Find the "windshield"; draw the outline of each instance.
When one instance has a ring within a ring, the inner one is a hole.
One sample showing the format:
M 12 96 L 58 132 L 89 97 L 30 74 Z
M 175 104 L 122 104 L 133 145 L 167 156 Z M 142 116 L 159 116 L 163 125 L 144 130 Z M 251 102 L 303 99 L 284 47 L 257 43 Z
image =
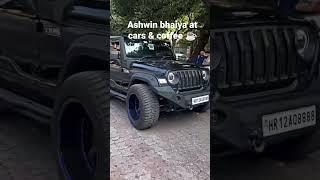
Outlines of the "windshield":
M 131 40 L 127 39 L 126 41 L 125 39 L 125 48 L 126 56 L 132 58 L 144 58 L 148 57 L 149 58 L 154 57 L 158 57 L 162 58 L 167 57 L 174 57 L 174 56 L 169 43 L 164 41 L 144 40 Z

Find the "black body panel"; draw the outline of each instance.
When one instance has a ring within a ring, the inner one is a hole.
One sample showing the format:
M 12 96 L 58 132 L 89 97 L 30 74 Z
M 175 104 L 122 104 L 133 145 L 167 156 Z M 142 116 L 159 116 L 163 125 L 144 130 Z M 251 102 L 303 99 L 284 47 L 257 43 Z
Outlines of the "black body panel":
M 319 125 L 278 134 L 268 137 L 263 137 L 262 132 L 262 119 L 263 115 L 271 114 L 295 109 L 307 106 L 315 105 L 319 116 L 320 95 L 319 74 L 319 35 L 318 37 L 319 28 L 312 22 L 302 18 L 294 18 L 292 17 L 270 12 L 275 10 L 264 8 L 251 8 L 245 9 L 252 12 L 245 15 L 234 14 L 240 10 L 226 7 L 218 7 L 213 5 L 211 8 L 211 25 L 210 29 L 211 39 L 211 46 L 213 50 L 211 69 L 211 122 L 212 120 L 211 128 L 212 136 L 219 141 L 245 151 L 250 150 L 257 151 L 257 144 L 262 149 L 267 145 L 273 144 L 311 132 L 317 129 Z M 298 53 L 296 45 L 296 31 L 302 29 L 308 32 L 309 38 L 315 41 L 314 50 L 310 55 L 313 57 L 311 61 L 307 62 Z M 317 115 L 317 123 L 319 123 L 319 118 Z
M 6 4 L 0 6 L 0 37 L 1 41 L 0 48 L 0 76 L 1 88 L 5 89 L 25 98 L 48 107 L 52 108 L 60 86 L 66 78 L 75 73 L 83 71 L 94 70 L 104 70 L 108 69 L 109 50 L 106 47 L 107 35 L 109 32 L 109 19 L 105 16 L 110 13 L 106 2 L 94 7 L 90 7 L 80 1 L 60 1 L 29 1 L 37 4 L 32 4 L 33 9 L 18 3 L 14 4 Z

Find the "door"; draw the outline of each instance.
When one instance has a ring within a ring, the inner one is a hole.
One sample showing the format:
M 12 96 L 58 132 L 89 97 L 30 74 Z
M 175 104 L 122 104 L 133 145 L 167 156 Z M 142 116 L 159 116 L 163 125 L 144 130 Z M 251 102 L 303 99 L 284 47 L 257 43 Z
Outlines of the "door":
M 65 53 L 67 48 L 69 48 L 64 45 L 74 40 L 69 37 L 74 37 L 78 35 L 76 35 L 63 32 L 65 25 L 63 25 L 63 22 L 55 22 L 55 17 L 54 15 L 56 10 L 53 6 L 54 2 L 51 0 L 38 0 L 37 5 L 39 8 L 38 12 L 40 18 L 39 22 L 39 26 L 41 30 L 39 33 L 39 38 L 40 64 L 40 70 L 38 76 L 45 81 L 51 82 L 56 84 L 58 80 L 59 73 L 65 62 Z M 62 5 L 61 10 L 62 12 Z
M 122 91 L 124 94 L 127 90 L 127 86 L 128 88 L 130 78 L 129 71 L 126 67 L 124 61 L 123 63 L 124 53 L 125 50 L 123 46 L 122 47 L 123 43 L 121 40 L 117 40 L 111 39 L 110 42 L 110 75 L 111 79 L 110 83 L 112 89 L 116 89 Z
M 110 43 L 110 84 L 112 89 L 114 89 L 121 90 L 122 88 L 118 86 L 122 86 L 121 72 L 122 70 L 120 56 L 121 51 L 120 48 L 120 41 L 118 40 L 112 40 L 111 38 Z
M 49 82 L 56 83 L 58 80 L 59 73 L 61 69 L 65 62 L 65 48 L 63 40 L 61 34 L 61 30 L 60 25 L 57 24 L 46 20 L 41 19 L 39 23 L 42 32 L 39 32 L 39 44 L 40 58 L 39 71 L 38 76 L 43 80 Z
M 38 38 L 37 27 L 37 21 L 36 14 L 32 7 L 28 4 L 26 0 L 0 0 L 0 38 L 1 42 L 0 47 L 0 54 L 1 58 L 0 61 L 8 61 L 18 67 L 22 71 L 12 71 L 8 74 L 6 78 L 7 82 L 2 84 L 2 86 L 8 86 L 4 88 L 6 88 L 21 93 L 27 93 L 30 89 L 34 82 L 33 77 L 36 70 L 38 66 L 39 60 Z

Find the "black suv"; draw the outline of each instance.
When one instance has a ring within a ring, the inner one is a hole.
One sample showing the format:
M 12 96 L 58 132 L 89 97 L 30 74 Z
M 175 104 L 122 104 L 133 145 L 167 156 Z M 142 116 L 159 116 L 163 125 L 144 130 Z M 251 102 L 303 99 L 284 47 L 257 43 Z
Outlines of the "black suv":
M 128 116 L 131 123 L 134 127 L 140 130 L 149 128 L 158 121 L 160 111 L 171 111 L 184 110 L 188 109 L 200 112 L 206 111 L 209 107 L 209 72 L 204 68 L 199 67 L 193 64 L 176 61 L 175 55 L 170 47 L 170 43 L 164 41 L 143 39 L 133 40 L 126 37 L 116 36 L 111 36 L 110 41 L 110 51 L 111 55 L 110 66 L 110 82 L 111 94 L 126 101 Z
M 109 128 L 108 115 L 108 76 L 106 72 L 109 68 L 109 51 L 107 47 L 109 26 L 109 1 L 101 0 L 0 0 L 0 104 L 1 110 L 10 110 L 21 113 L 34 119 L 51 125 L 51 132 L 54 144 L 54 150 L 57 160 L 61 179 L 94 180 L 107 179 L 109 170 L 108 161 L 109 156 L 108 141 L 109 137 L 107 133 Z
M 319 126 L 320 89 L 319 70 L 319 28 L 311 21 L 305 19 L 301 14 L 297 14 L 292 8 L 296 4 L 288 4 L 292 1 L 281 1 L 277 4 L 273 1 L 235 1 L 226 4 L 216 0 L 209 1 L 211 12 L 211 45 L 213 53 L 211 61 L 212 105 L 211 113 L 212 125 L 212 134 L 216 140 L 233 146 L 242 150 L 252 150 L 256 152 L 263 152 L 268 145 L 282 143 L 286 140 L 292 139 L 296 142 L 288 147 L 294 146 L 287 153 L 297 150 L 298 145 L 306 141 Z M 299 142 L 294 138 L 303 139 Z

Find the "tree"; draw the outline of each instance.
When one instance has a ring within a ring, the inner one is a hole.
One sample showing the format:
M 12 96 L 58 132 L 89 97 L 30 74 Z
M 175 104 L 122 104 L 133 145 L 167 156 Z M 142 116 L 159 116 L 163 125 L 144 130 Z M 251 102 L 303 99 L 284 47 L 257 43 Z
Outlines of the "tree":
M 198 22 L 201 27 L 208 23 L 209 18 L 208 11 L 205 5 L 202 1 L 198 0 L 163 0 L 159 1 L 151 0 L 137 0 L 133 1 L 123 0 L 111 0 L 111 29 L 113 35 L 120 35 L 128 33 L 146 33 L 150 31 L 150 29 L 128 29 L 127 26 L 130 21 L 135 22 L 139 21 L 144 22 L 156 22 L 165 21 L 172 22 L 176 21 L 189 23 L 192 22 Z M 199 53 L 195 51 L 205 48 L 204 47 L 208 41 L 209 35 L 206 31 L 200 28 L 196 30 L 200 40 L 197 44 L 194 49 L 195 50 L 192 54 Z M 181 33 L 185 35 L 191 29 L 184 29 L 180 30 L 174 29 L 152 29 L 153 33 L 176 32 Z M 190 45 L 190 42 L 184 41 L 182 39 L 181 43 L 184 43 Z M 173 45 L 177 42 L 173 41 Z

